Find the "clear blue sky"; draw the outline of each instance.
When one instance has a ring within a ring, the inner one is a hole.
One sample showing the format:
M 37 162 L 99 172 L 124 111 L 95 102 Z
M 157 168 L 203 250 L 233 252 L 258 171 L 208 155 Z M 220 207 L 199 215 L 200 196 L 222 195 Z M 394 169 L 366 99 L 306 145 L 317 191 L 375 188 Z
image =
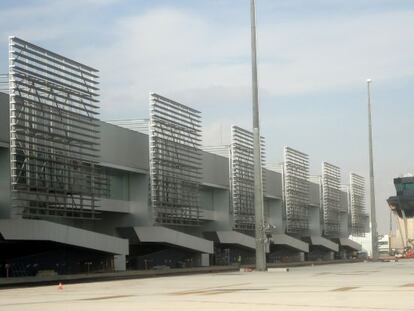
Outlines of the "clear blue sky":
M 282 146 L 287 145 L 310 154 L 313 175 L 320 174 L 321 161 L 325 160 L 342 167 L 343 183 L 348 183 L 348 173 L 352 171 L 368 177 L 366 89 L 365 79 L 369 77 L 373 79 L 373 113 L 377 211 L 380 232 L 388 231 L 389 213 L 385 199 L 394 193 L 392 179 L 401 174 L 414 172 L 411 156 L 414 151 L 409 135 L 412 131 L 414 87 L 414 43 L 412 31 L 414 27 L 414 1 L 390 0 L 288 0 L 257 0 L 259 74 L 262 132 L 266 138 L 268 162 L 277 164 L 282 158 Z M 74 0 L 4 1 L 0 1 L 0 72 L 7 72 L 7 36 L 16 35 L 99 69 L 101 76 L 101 89 L 102 119 L 144 118 L 148 116 L 148 91 L 154 91 L 200 109 L 203 113 L 205 144 L 229 143 L 229 125 L 236 124 L 249 128 L 251 123 L 249 0 L 161 1 Z

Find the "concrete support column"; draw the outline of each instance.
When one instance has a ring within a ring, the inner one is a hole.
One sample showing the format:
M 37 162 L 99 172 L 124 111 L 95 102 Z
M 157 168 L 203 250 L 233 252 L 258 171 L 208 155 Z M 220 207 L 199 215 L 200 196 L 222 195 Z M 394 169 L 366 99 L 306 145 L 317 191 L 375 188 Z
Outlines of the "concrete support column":
M 210 265 L 210 261 L 209 263 L 210 259 L 209 261 L 210 257 L 209 254 L 205 253 L 202 253 L 201 256 L 201 261 L 200 266 L 205 267 L 211 266 Z
M 115 271 L 126 271 L 126 255 L 114 255 L 114 267 Z
M 206 267 L 210 266 L 210 255 L 207 253 L 199 253 L 194 256 L 194 266 L 199 267 Z

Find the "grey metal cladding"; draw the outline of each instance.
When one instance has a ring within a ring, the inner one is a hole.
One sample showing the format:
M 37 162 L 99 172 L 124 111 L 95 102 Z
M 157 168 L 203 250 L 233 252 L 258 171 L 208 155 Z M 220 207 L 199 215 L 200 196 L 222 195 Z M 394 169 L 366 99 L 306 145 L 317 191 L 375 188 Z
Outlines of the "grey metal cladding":
M 202 151 L 202 183 L 208 185 L 212 187 L 218 187 L 222 189 L 229 188 L 229 159 L 212 153 Z
M 254 231 L 255 227 L 254 189 L 254 173 L 253 150 L 253 133 L 237 126 L 232 126 L 231 143 L 231 155 L 230 159 L 231 163 L 231 187 L 232 195 L 233 229 L 237 230 L 250 232 Z M 265 159 L 265 141 L 263 137 L 261 139 L 262 179 L 267 175 L 264 173 Z M 265 190 L 265 180 L 263 180 L 263 187 Z
M 155 222 L 160 224 L 187 225 L 200 225 L 200 217 L 199 189 L 201 181 L 201 113 L 194 109 L 151 92 L 150 97 L 150 120 L 149 124 L 150 142 L 150 170 L 151 198 Z
M 148 135 L 123 128 L 104 122 L 100 122 L 100 127 L 99 127 L 101 136 L 100 145 L 100 160 L 103 166 L 110 165 L 114 165 L 120 168 L 123 167 L 128 170 L 128 168 L 143 171 L 149 171 L 149 139 Z
M 340 180 L 341 182 L 340 168 L 327 162 L 322 162 L 322 202 L 323 224 L 324 235 L 331 237 L 339 237 L 341 231 L 340 224 L 341 203 L 341 199 Z
M 142 133 L 148 135 L 149 133 L 149 120 L 147 119 L 128 119 L 124 120 L 110 120 L 105 122 L 134 131 Z
M 107 187 L 105 176 L 99 173 L 96 167 L 99 155 L 98 92 L 97 70 L 40 47 L 16 37 L 9 37 L 10 134 L 10 148 L 12 204 L 18 214 L 22 214 L 24 218 L 48 218 L 52 217 L 69 218 L 96 219 L 97 198 Z
M 4 74 L 0 73 L 0 96 L 2 92 L 4 94 L 9 92 L 8 85 L 8 74 Z
M 9 95 L 4 93 L 0 93 L 0 146 L 8 146 L 10 138 L 10 137 L 9 128 L 10 130 L 9 121 Z
M 286 230 L 288 233 L 305 235 L 309 233 L 309 207 L 310 203 L 309 182 L 309 159 L 308 155 L 289 147 L 284 147 L 284 190 L 286 214 Z
M 365 210 L 365 178 L 354 173 L 350 173 L 350 196 L 351 222 L 352 226 L 351 233 L 354 236 L 365 236 L 366 223 L 368 216 Z

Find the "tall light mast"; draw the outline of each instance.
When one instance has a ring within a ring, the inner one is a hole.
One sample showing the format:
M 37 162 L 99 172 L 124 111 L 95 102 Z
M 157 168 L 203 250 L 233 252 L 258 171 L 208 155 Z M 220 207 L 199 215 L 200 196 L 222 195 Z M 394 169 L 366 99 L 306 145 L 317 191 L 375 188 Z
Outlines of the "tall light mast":
M 259 118 L 258 95 L 257 67 L 256 44 L 256 23 L 255 0 L 251 0 L 250 3 L 251 25 L 251 44 L 252 66 L 252 91 L 253 113 L 253 127 L 254 159 L 254 189 L 255 211 L 255 223 L 256 245 L 256 271 L 266 271 L 265 240 L 263 197 L 263 193 L 261 155 L 260 128 Z
M 372 251 L 372 260 L 378 260 L 378 238 L 376 217 L 375 198 L 374 176 L 373 157 L 372 134 L 371 108 L 371 88 L 370 88 L 372 81 L 371 79 L 367 79 L 368 103 L 368 119 L 369 141 L 369 161 L 370 171 L 369 169 L 370 175 L 370 206 L 371 218 L 370 216 L 371 224 L 371 229 Z

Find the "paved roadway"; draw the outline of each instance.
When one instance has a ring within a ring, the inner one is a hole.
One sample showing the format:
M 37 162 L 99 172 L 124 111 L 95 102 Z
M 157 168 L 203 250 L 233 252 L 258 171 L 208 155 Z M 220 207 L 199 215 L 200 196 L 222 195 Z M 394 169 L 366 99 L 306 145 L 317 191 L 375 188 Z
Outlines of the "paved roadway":
M 288 273 L 281 269 L 265 273 L 253 272 L 238 272 L 164 277 L 156 278 L 67 285 L 61 291 L 57 286 L 48 286 L 0 290 L 0 310 L 8 311 L 21 310 L 40 311 L 126 310 L 170 310 L 174 311 L 195 310 L 319 310 L 414 310 L 414 259 L 396 262 L 339 264 L 320 266 L 291 268 Z

